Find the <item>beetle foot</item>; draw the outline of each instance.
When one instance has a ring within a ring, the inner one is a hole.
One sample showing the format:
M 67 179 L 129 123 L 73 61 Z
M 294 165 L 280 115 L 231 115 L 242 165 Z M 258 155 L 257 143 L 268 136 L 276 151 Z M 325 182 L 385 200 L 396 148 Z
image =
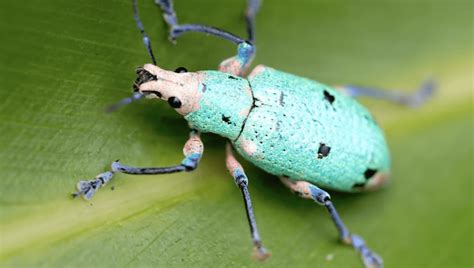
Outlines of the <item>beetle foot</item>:
M 435 91 L 436 91 L 437 85 L 436 81 L 431 79 L 428 79 L 423 83 L 415 93 L 411 95 L 405 96 L 405 98 L 402 98 L 401 102 L 413 108 L 417 108 L 423 104 L 430 98 L 434 95 Z
M 352 244 L 354 248 L 360 252 L 363 263 L 366 268 L 382 268 L 383 266 L 383 261 L 381 257 L 377 254 L 369 249 L 366 245 L 365 242 L 360 236 L 356 235 L 351 235 Z
M 382 268 L 383 266 L 383 262 L 381 257 L 375 253 L 369 251 L 368 254 L 363 255 L 362 257 L 364 264 L 365 267 L 368 268 Z
M 253 258 L 259 261 L 263 261 L 267 259 L 267 258 L 271 256 L 271 254 L 267 249 L 260 245 L 261 246 L 254 246 L 253 251 Z
M 106 183 L 112 179 L 113 174 L 111 171 L 107 171 L 109 172 L 102 173 L 95 177 L 95 179 L 89 180 L 88 181 L 82 180 L 77 183 L 76 187 L 78 191 L 71 194 L 74 198 L 79 196 L 85 199 L 86 200 L 90 200 L 99 188 L 103 187 Z

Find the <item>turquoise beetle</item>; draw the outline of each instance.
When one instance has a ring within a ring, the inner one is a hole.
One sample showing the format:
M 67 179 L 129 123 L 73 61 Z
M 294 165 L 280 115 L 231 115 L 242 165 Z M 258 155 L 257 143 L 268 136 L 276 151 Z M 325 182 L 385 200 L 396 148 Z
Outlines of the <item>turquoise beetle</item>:
M 157 0 L 157 5 L 162 9 L 165 21 L 170 26 L 170 39 L 174 41 L 180 35 L 187 32 L 201 32 L 223 38 L 237 44 L 237 55 L 222 62 L 218 71 L 187 72 L 183 66 L 171 72 L 158 67 L 152 51 L 151 44 L 138 15 L 137 4 L 134 0 L 133 5 L 135 19 L 153 63 L 137 69 L 137 79 L 133 85 L 134 93 L 132 97 L 123 100 L 109 109 L 114 110 L 123 105 L 144 97 L 164 100 L 188 121 L 191 131 L 190 136 L 183 149 L 185 157 L 181 163 L 175 166 L 138 168 L 125 165 L 117 161 L 113 162 L 110 171 L 97 175 L 94 179 L 78 182 L 76 195 L 88 200 L 117 173 L 141 175 L 164 174 L 195 170 L 203 153 L 204 146 L 200 138 L 201 133 L 213 133 L 228 139 L 226 165 L 236 184 L 242 191 L 256 259 L 263 260 L 270 255 L 263 245 L 258 230 L 248 188 L 248 178 L 241 165 L 234 156 L 234 150 L 248 160 L 269 173 L 279 177 L 284 184 L 301 196 L 313 200 L 327 209 L 339 233 L 340 240 L 358 251 L 366 267 L 383 267 L 382 258 L 368 248 L 362 238 L 349 232 L 339 216 L 328 193 L 321 188 L 347 192 L 357 192 L 376 189 L 387 182 L 390 167 L 389 152 L 382 132 L 368 111 L 352 98 L 360 95 L 389 100 L 411 106 L 421 105 L 433 91 L 435 85 L 430 81 L 422 85 L 412 96 L 393 91 L 380 91 L 376 89 L 348 86 L 335 88 L 307 79 L 279 71 L 260 64 L 246 75 L 255 53 L 254 40 L 255 16 L 259 8 L 259 0 L 248 0 L 245 14 L 248 36 L 246 40 L 217 28 L 195 24 L 179 24 L 171 0 Z

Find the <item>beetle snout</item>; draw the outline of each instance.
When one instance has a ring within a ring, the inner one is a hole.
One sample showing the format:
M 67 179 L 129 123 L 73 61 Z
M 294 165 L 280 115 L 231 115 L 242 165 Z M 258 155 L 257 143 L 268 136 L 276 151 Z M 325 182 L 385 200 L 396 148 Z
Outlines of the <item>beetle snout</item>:
M 158 80 L 157 76 L 153 74 L 144 68 L 140 67 L 136 70 L 137 77 L 133 84 L 133 90 L 134 92 L 138 92 L 141 84 L 151 81 L 156 81 Z

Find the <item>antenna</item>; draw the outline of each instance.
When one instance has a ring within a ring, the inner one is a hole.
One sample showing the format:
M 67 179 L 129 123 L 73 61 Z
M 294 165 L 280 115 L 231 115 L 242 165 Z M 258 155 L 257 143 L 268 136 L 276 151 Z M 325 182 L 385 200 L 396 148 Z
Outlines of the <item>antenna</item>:
M 120 108 L 121 107 L 126 105 L 132 102 L 140 99 L 144 97 L 145 96 L 141 93 L 139 92 L 134 92 L 132 96 L 130 97 L 125 98 L 116 103 L 111 105 L 106 108 L 106 112 L 109 113 L 113 112 Z
M 153 64 L 156 65 L 156 61 L 151 47 L 151 42 L 148 36 L 145 31 L 144 27 L 139 16 L 137 2 L 137 0 L 132 0 L 134 16 L 134 18 L 136 22 L 136 24 L 141 33 L 143 38 L 143 42 L 146 47 L 151 58 Z

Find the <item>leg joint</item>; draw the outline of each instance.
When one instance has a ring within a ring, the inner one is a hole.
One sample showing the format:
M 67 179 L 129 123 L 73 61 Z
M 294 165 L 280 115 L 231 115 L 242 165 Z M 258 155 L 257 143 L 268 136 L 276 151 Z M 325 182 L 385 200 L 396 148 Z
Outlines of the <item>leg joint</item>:
M 255 46 L 251 43 L 248 41 L 244 41 L 238 45 L 238 57 L 242 59 L 248 59 L 252 58 L 255 52 Z
M 192 171 L 196 169 L 198 165 L 201 155 L 200 153 L 194 153 L 192 154 L 191 154 L 184 159 L 181 164 L 186 168 L 186 171 Z
M 319 204 L 322 205 L 326 205 L 327 202 L 330 202 L 331 199 L 329 194 L 325 191 L 315 186 L 311 185 L 310 188 L 311 195 L 314 200 Z
M 234 181 L 239 188 L 242 188 L 248 185 L 248 179 L 244 172 L 240 169 L 236 169 L 234 172 L 233 177 L 234 177 Z
M 239 175 L 235 177 L 234 180 L 237 186 L 239 186 L 239 188 L 241 188 L 248 185 L 248 178 L 244 175 Z

